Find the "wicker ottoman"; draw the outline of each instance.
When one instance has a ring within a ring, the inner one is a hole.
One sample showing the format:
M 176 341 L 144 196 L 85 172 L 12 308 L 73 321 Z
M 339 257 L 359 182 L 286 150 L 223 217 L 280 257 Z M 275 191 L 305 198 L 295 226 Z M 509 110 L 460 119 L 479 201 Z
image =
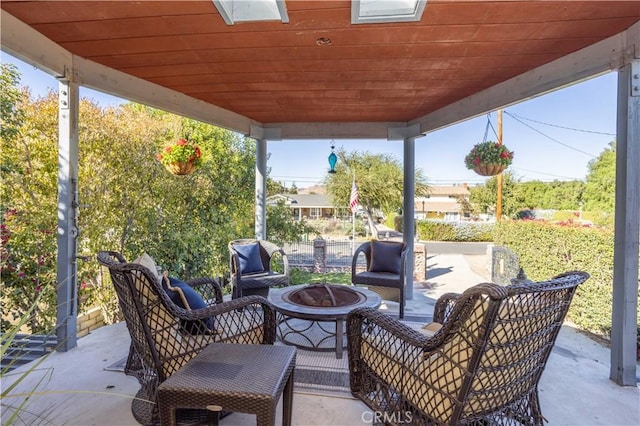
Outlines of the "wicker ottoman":
M 283 394 L 283 425 L 291 426 L 291 413 L 293 393 L 293 385 L 296 351 L 294 347 L 284 346 L 214 343 L 208 346 L 182 368 L 162 383 L 158 388 L 161 421 L 163 425 L 175 425 L 175 410 L 179 408 L 204 409 L 211 406 L 218 410 L 256 414 L 258 426 L 274 425 L 278 400 Z

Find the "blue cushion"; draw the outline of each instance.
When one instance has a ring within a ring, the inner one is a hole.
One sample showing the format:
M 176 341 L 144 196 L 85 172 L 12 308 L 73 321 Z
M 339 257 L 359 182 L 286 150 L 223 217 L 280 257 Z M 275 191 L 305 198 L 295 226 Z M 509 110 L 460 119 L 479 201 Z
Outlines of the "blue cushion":
M 260 250 L 258 242 L 255 243 L 234 245 L 234 248 L 238 255 L 239 259 L 240 273 L 245 274 L 265 271 L 264 269 L 260 255 Z
M 371 257 L 370 272 L 385 272 L 397 274 L 400 274 L 401 266 L 401 256 L 403 247 L 403 243 L 377 241 L 375 240 L 371 242 Z
M 165 282 L 163 279 L 163 287 L 172 301 L 177 305 L 185 309 L 191 309 L 193 310 L 205 308 L 208 306 L 200 295 L 188 284 L 174 277 L 169 277 L 169 282 L 171 287 L 175 287 L 180 288 L 188 305 L 186 307 L 182 299 L 177 291 L 171 290 L 167 287 Z M 205 319 L 194 321 L 183 321 L 182 326 L 184 329 L 192 334 L 199 334 L 204 331 L 203 326 L 210 330 L 214 330 L 214 321 L 213 316 Z

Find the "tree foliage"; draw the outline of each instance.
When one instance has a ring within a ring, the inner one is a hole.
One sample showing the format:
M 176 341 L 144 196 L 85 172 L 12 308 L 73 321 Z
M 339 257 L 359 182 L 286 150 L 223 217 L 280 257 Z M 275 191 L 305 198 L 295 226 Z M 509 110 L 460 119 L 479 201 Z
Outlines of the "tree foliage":
M 588 172 L 583 196 L 584 206 L 585 210 L 600 211 L 613 213 L 615 205 L 615 179 L 616 157 L 616 144 L 613 140 L 606 149 L 595 159 L 590 161 L 588 165 Z
M 56 288 L 57 166 L 57 136 L 51 144 L 49 137 L 49 125 L 57 129 L 57 98 L 50 103 L 47 98 L 29 102 L 27 91 L 22 91 L 19 97 L 13 99 L 14 105 L 8 108 L 13 111 L 21 111 L 22 119 L 13 123 L 15 129 L 2 135 L 0 150 L 0 168 L 2 172 L 2 183 L 0 190 L 2 217 L 1 278 L 3 314 L 3 330 L 8 324 L 4 320 L 15 321 L 28 311 L 41 293 L 39 308 L 55 307 Z M 52 315 L 37 315 L 38 311 L 34 309 L 26 325 L 32 330 L 49 331 L 55 322 L 55 309 Z
M 523 200 L 524 204 L 522 208 L 527 208 L 532 209 L 536 208 L 543 209 L 568 210 L 577 210 L 579 206 L 586 183 L 576 180 L 563 182 L 558 180 L 551 182 L 531 181 L 518 183 L 517 190 Z
M 335 169 L 336 173 L 328 175 L 324 182 L 335 207 L 348 207 L 354 175 L 356 181 L 360 206 L 363 207 L 368 217 L 372 235 L 376 235 L 373 223 L 373 216 L 377 210 L 387 215 L 402 208 L 403 202 L 403 166 L 398 160 L 387 154 L 374 154 L 367 152 L 347 152 L 341 148 L 336 152 L 339 159 Z M 415 196 L 427 195 L 429 188 L 421 170 L 415 170 Z
M 301 240 L 306 236 L 317 233 L 317 230 L 304 219 L 298 221 L 292 219 L 292 210 L 282 202 L 279 202 L 275 205 L 267 205 L 267 239 L 282 247 L 285 242 L 297 242 Z
M 478 206 L 478 210 L 484 213 L 491 212 L 495 212 L 496 208 L 498 181 L 498 177 L 494 176 L 486 181 L 485 185 L 470 188 L 470 202 Z M 502 186 L 502 211 L 505 216 L 510 216 L 516 213 L 525 203 L 522 195 L 518 193 L 517 188 L 518 181 L 515 177 L 512 172 L 508 171 L 503 173 Z
M 22 93 L 18 86 L 20 81 L 20 76 L 15 65 L 2 63 L 0 66 L 0 136 L 3 140 L 10 139 L 16 136 L 20 125 L 24 117 L 24 113 L 21 108 L 21 103 Z
M 520 210 L 525 209 L 578 210 L 585 188 L 585 183 L 581 181 L 568 181 L 564 182 L 558 181 L 549 182 L 535 181 L 521 182 L 510 172 L 504 172 L 503 177 L 503 215 L 512 216 Z M 493 177 L 484 184 L 470 189 L 470 202 L 482 212 L 494 212 L 496 207 L 497 189 L 497 177 Z
M 228 240 L 254 236 L 255 142 L 233 132 L 136 104 L 105 108 L 83 99 L 79 107 L 78 236 L 78 253 L 90 259 L 100 250 L 115 250 L 132 260 L 147 251 L 171 275 L 185 279 L 200 276 L 222 276 L 228 271 Z M 58 99 L 56 92 L 32 101 L 27 91 L 17 89 L 18 79 L 4 74 L 8 72 L 3 68 L 3 111 L 15 111 L 14 130 L 2 134 L 0 157 L 3 184 L 0 188 L 1 211 L 3 220 L 1 253 L 3 318 L 11 320 L 23 314 L 44 289 L 55 289 L 57 245 Z M 94 259 L 78 263 L 78 294 L 82 306 L 100 305 L 107 320 L 115 320 L 118 310 L 112 287 Z M 188 176 L 176 176 L 169 173 L 156 158 L 163 146 L 181 137 L 200 145 L 204 164 L 193 174 Z M 45 332 L 55 323 L 55 291 L 47 291 L 29 325 L 31 332 Z M 272 235 L 286 235 L 295 220 L 290 216 L 272 220 Z

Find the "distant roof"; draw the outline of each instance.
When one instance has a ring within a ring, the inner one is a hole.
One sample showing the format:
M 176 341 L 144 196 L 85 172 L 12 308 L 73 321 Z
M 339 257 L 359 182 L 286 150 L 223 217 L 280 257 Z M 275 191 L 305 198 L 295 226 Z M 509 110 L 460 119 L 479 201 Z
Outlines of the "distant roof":
M 468 186 L 463 184 L 463 185 L 439 186 L 431 186 L 429 194 L 433 196 L 446 195 L 470 195 L 469 191 Z

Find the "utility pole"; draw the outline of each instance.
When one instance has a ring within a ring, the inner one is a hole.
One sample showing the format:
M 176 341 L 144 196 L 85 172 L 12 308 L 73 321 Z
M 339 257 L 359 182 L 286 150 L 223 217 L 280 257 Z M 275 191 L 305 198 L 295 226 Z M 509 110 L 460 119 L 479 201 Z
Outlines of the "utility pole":
M 501 220 L 502 212 L 502 185 L 503 187 L 502 171 L 497 177 L 497 189 L 496 212 L 496 220 L 499 221 Z M 502 109 L 498 109 L 498 129 L 497 134 L 498 140 L 498 144 L 502 144 L 502 125 L 503 113 Z

